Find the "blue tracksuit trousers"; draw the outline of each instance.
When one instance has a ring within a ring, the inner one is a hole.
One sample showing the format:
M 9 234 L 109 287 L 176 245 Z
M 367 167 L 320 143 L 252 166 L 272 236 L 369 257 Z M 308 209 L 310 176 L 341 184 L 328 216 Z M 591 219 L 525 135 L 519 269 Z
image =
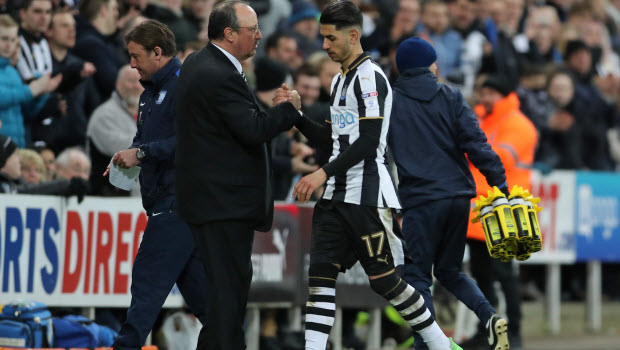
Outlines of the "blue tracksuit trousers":
M 424 297 L 426 304 L 433 316 L 435 316 L 432 297 L 430 291 L 433 280 L 432 273 L 446 289 L 454 295 L 477 315 L 484 324 L 495 312 L 494 308 L 485 297 L 473 280 L 461 271 L 464 253 L 469 216 L 470 199 L 466 197 L 458 197 L 432 201 L 416 207 L 406 209 L 403 220 L 403 235 L 406 241 L 409 254 L 413 262 L 404 266 L 403 279 L 412 286 Z M 416 350 L 427 349 L 421 338 L 416 337 L 414 346 Z
M 193 313 L 204 325 L 206 321 L 207 295 L 206 277 L 201 259 L 198 254 L 190 228 L 177 214 L 173 209 L 152 213 L 149 220 L 133 266 L 131 291 L 132 295 L 131 305 L 127 312 L 127 320 L 123 325 L 113 346 L 114 350 L 137 350 L 142 347 L 166 299 L 174 285 L 176 283 L 189 308 Z

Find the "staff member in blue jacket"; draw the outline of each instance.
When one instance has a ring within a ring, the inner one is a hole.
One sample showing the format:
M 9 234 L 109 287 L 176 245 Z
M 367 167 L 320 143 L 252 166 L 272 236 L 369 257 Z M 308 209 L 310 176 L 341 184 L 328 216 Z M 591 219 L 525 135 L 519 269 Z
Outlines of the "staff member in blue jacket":
M 177 215 L 175 201 L 175 164 L 174 159 L 176 143 L 175 126 L 175 94 L 181 62 L 176 56 L 175 37 L 167 26 L 153 19 L 139 25 L 125 36 L 131 60 L 131 67 L 138 70 L 145 90 L 140 97 L 137 133 L 130 148 L 119 152 L 113 158 L 114 164 L 125 168 L 141 165 L 140 180 L 143 205 L 149 218 L 133 267 L 131 292 L 132 300 L 127 313 L 127 321 L 122 327 L 113 346 L 114 350 L 137 350 L 141 348 L 175 282 L 192 312 L 204 325 L 206 318 L 206 276 L 189 227 Z
M 439 83 L 435 74 L 437 57 L 434 49 L 429 43 L 417 37 L 406 39 L 399 47 L 396 56 L 397 68 L 401 74 L 393 89 L 393 102 L 388 142 L 391 149 L 398 169 L 399 185 L 398 191 L 404 213 L 403 232 L 412 263 L 405 265 L 403 279 L 421 293 L 431 313 L 435 316 L 430 289 L 433 273 L 442 285 L 473 311 L 487 327 L 491 350 L 507 349 L 506 320 L 496 315 L 496 311 L 473 281 L 461 271 L 469 217 L 470 201 L 476 194 L 475 182 L 469 169 L 468 158 L 484 175 L 489 184 L 508 192 L 504 168 L 498 156 L 492 149 L 478 123 L 476 116 L 469 107 L 458 89 Z M 424 343 L 416 338 L 415 349 L 427 349 Z

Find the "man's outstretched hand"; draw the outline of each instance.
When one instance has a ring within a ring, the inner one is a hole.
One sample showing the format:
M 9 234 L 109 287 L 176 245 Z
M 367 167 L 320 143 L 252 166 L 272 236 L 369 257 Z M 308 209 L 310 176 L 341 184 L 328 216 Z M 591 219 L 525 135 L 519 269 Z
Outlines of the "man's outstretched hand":
M 315 189 L 322 185 L 327 180 L 327 176 L 324 170 L 321 168 L 316 171 L 310 174 L 305 176 L 295 185 L 293 193 L 293 198 L 297 197 L 297 200 L 301 203 L 306 203 L 310 200 L 311 196 Z
M 281 103 L 287 102 L 291 102 L 297 110 L 301 110 L 301 100 L 299 95 L 296 90 L 290 90 L 286 84 L 282 84 L 282 85 L 276 92 L 272 100 L 274 107 Z

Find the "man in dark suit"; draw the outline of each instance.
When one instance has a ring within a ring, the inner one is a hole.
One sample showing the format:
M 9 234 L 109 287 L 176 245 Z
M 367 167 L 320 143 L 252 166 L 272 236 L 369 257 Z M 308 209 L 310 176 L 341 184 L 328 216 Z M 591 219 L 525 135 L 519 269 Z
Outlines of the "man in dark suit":
M 270 162 L 267 144 L 277 134 L 291 128 L 300 116 L 297 110 L 301 108 L 299 94 L 294 94 L 287 103 L 263 111 L 248 87 L 240 62 L 254 55 L 261 36 L 255 11 L 246 3 L 239 1 L 227 1 L 216 6 L 210 15 L 208 31 L 210 42 L 204 49 L 189 56 L 182 67 L 177 89 L 177 202 L 181 216 L 189 223 L 204 261 L 210 295 L 208 320 L 199 337 L 198 349 L 245 350 L 244 332 L 242 328 L 252 274 L 251 255 L 254 230 L 268 231 L 272 225 L 273 209 L 270 180 Z

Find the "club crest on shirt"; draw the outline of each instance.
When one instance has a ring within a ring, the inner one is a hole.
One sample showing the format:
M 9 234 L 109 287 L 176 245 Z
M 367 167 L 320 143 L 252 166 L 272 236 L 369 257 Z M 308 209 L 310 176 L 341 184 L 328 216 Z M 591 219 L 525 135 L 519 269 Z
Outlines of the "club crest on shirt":
M 348 85 L 346 84 L 345 84 L 342 86 L 340 100 L 343 101 L 346 99 L 346 94 Z
M 160 91 L 159 95 L 156 101 L 156 104 L 161 104 L 163 101 L 166 95 L 167 91 L 163 90 L 165 91 Z

